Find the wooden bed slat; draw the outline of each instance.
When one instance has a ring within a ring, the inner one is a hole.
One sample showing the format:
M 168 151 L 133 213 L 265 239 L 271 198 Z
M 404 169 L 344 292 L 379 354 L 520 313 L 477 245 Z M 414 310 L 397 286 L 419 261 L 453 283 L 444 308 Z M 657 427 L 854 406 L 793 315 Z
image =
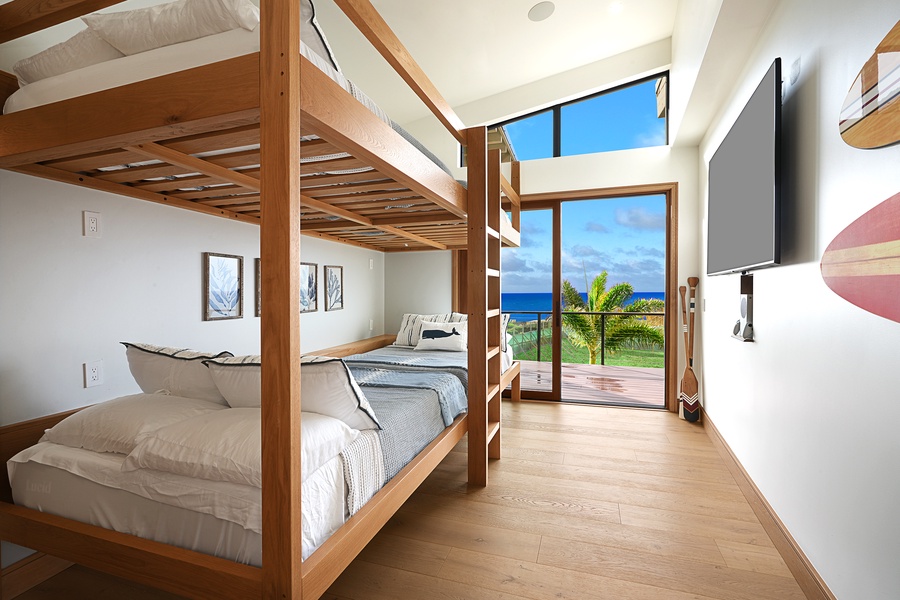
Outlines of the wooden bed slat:
M 381 16 L 368 1 L 350 0 L 335 0 L 335 2 L 402 78 L 429 108 L 455 138 L 463 145 L 468 144 L 463 130 L 464 125 L 437 89 L 412 57 Z
M 407 232 L 395 227 L 386 225 L 378 226 L 374 226 L 371 219 L 355 213 L 303 195 L 301 195 L 301 202 L 306 206 L 320 211 L 327 214 L 335 215 L 350 221 L 364 225 L 402 237 L 412 240 L 424 245 L 439 249 L 447 249 L 444 245 L 422 237 L 413 233 Z
M 39 177 L 130 197 L 220 217 L 251 223 L 258 224 L 258 220 L 223 209 L 203 205 L 183 200 L 170 195 L 162 195 L 132 187 L 109 182 L 87 176 L 51 168 L 43 165 L 35 165 L 16 167 L 9 170 Z
M 198 172 L 230 182 L 253 191 L 259 191 L 260 187 L 259 179 L 218 165 L 211 162 L 188 155 L 159 144 L 148 142 L 147 143 L 126 147 L 125 150 L 164 161 L 170 164 L 182 167 L 189 170 Z

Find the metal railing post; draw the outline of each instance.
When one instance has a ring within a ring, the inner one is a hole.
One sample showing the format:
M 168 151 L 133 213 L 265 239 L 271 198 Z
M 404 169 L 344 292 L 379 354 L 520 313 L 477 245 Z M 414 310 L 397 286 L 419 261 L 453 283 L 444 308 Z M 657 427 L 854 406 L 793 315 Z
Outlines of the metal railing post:
M 606 327 L 606 313 L 602 313 L 601 316 L 601 365 L 605 365 L 605 339 L 606 335 L 605 331 Z
M 537 315 L 538 319 L 537 320 L 537 362 L 541 362 L 541 347 L 542 345 L 541 340 L 542 318 L 542 313 L 538 312 Z

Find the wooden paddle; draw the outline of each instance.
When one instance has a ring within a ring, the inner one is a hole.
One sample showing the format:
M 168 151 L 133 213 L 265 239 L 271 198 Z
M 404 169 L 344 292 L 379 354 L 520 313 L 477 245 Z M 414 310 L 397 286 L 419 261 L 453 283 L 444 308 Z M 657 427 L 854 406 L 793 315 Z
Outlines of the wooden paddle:
M 688 282 L 690 289 L 690 310 L 689 333 L 689 347 L 687 355 L 687 362 L 681 386 L 681 398 L 685 421 L 694 422 L 700 420 L 699 386 L 698 381 L 692 369 L 693 357 L 696 289 L 700 279 L 696 277 L 689 277 Z
M 687 315 L 686 300 L 686 294 L 687 290 L 686 286 L 680 286 L 679 291 L 681 299 L 682 327 L 683 329 L 685 360 L 686 368 L 682 380 L 681 387 L 679 391 L 679 414 L 680 418 L 684 419 L 684 408 L 682 400 L 684 393 L 684 382 L 687 375 L 689 348 L 689 339 Z

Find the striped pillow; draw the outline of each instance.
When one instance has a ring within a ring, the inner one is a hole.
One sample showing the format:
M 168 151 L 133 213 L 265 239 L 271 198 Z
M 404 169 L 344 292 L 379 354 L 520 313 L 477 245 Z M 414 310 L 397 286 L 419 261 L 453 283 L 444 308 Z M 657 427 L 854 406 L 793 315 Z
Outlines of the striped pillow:
M 150 394 L 162 392 L 168 394 L 226 404 L 225 398 L 221 395 L 203 361 L 207 359 L 233 356 L 230 352 L 212 353 L 138 343 L 122 342 L 126 347 L 126 355 L 131 373 L 143 392 Z
M 255 355 L 234 357 L 222 357 L 204 361 L 217 388 L 231 408 L 261 407 L 261 356 Z
M 468 317 L 467 313 L 458 313 L 454 312 L 441 314 L 425 315 L 410 313 L 404 314 L 401 322 L 401 326 L 394 345 L 400 346 L 413 347 L 417 346 L 421 338 L 422 322 L 447 323 L 466 322 Z

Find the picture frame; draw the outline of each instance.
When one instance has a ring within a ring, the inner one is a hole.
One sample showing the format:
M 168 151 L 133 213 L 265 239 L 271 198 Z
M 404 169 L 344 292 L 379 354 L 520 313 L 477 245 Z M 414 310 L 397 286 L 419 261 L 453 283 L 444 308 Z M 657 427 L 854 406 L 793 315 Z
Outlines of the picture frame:
M 325 311 L 331 311 L 340 310 L 344 308 L 343 271 L 343 266 L 325 265 L 323 275 L 325 282 Z
M 255 261 L 255 317 L 261 317 L 261 259 L 256 257 Z
M 318 265 L 315 263 L 300 262 L 300 299 L 301 313 L 316 312 L 318 309 L 318 290 L 317 273 Z
M 242 300 L 243 286 L 243 257 L 234 255 L 203 252 L 203 321 L 210 321 L 236 319 L 243 318 L 243 304 Z

